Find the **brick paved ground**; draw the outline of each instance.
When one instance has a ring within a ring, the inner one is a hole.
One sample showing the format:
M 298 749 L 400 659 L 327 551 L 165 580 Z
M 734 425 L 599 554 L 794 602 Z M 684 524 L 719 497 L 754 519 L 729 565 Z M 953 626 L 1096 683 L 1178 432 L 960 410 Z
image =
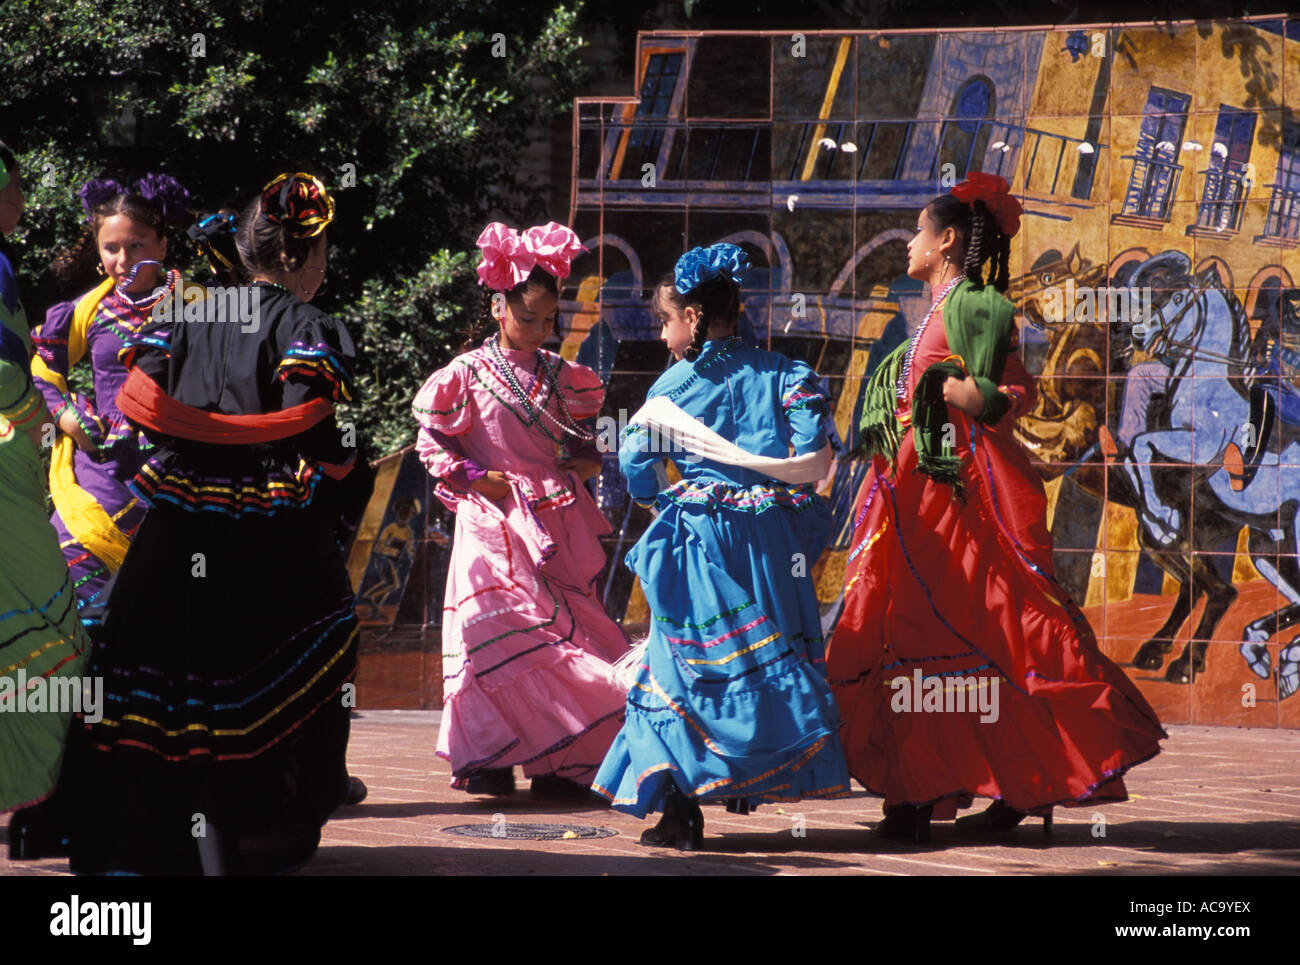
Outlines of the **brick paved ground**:
M 353 723 L 351 770 L 369 784 L 370 796 L 361 806 L 344 809 L 327 825 L 318 855 L 300 875 L 490 874 L 753 874 L 1008 875 L 1031 874 L 1300 874 L 1300 732 L 1174 725 L 1163 754 L 1129 775 L 1130 802 L 1097 809 L 1058 809 L 1054 836 L 1046 840 L 1035 822 L 995 841 L 957 838 L 950 824 L 936 823 L 931 846 L 917 847 L 878 842 L 867 830 L 880 816 L 879 800 L 859 794 L 848 800 L 762 808 L 747 817 L 728 815 L 719 807 L 705 808 L 705 853 L 688 854 L 641 847 L 636 840 L 646 823 L 604 808 L 538 800 L 524 789 L 511 798 L 476 798 L 449 789 L 447 765 L 433 754 L 437 712 L 364 711 Z M 600 825 L 618 832 L 607 838 L 540 842 L 456 837 L 443 829 L 462 824 L 489 824 L 496 821 Z M 0 855 L 0 874 L 64 874 L 66 862 L 10 863 Z M 1106 816 L 1105 837 L 1094 837 L 1093 813 Z M 791 829 L 802 814 L 807 836 L 796 838 Z

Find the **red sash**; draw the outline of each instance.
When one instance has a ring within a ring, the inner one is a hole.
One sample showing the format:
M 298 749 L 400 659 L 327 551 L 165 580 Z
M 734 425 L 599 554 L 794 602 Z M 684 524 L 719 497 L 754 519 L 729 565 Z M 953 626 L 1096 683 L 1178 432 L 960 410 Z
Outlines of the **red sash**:
M 248 415 L 229 415 L 201 410 L 175 400 L 138 368 L 133 368 L 116 399 L 117 407 L 136 423 L 173 437 L 214 444 L 245 445 L 277 441 L 302 433 L 334 412 L 333 403 L 327 399 L 319 399 L 276 412 Z

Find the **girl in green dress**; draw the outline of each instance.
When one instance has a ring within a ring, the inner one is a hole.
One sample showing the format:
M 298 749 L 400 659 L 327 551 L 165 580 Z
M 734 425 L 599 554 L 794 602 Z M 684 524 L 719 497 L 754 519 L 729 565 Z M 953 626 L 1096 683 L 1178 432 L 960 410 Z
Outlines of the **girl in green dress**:
M 80 676 L 89 655 L 89 644 L 81 626 L 67 568 L 46 510 L 44 474 L 38 449 L 42 441 L 42 429 L 52 418 L 30 375 L 32 342 L 9 253 L 0 245 L 0 530 L 4 535 L 0 545 L 0 814 L 42 800 L 52 792 L 58 776 L 68 727 L 77 705 L 91 714 L 96 708 L 84 705 Z M 0 235 L 7 235 L 17 228 L 25 204 L 14 154 L 0 142 Z M 21 828 L 9 828 L 12 852 L 22 851 Z

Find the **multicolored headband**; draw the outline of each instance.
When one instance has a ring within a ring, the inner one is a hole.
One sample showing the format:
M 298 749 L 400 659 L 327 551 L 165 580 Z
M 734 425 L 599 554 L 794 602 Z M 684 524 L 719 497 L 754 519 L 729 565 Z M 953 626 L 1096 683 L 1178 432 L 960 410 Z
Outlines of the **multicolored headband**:
M 572 229 L 554 222 L 529 228 L 521 233 L 500 222 L 492 222 L 481 233 L 476 243 L 482 252 L 482 260 L 476 269 L 481 284 L 498 291 L 508 291 L 526 280 L 534 267 L 540 267 L 560 281 L 569 276 L 573 259 L 586 250 Z
M 684 296 L 703 283 L 721 277 L 725 277 L 738 284 L 752 267 L 746 252 L 736 245 L 721 243 L 706 247 L 697 247 L 681 256 L 674 267 L 675 289 Z
M 961 183 L 952 188 L 950 193 L 954 198 L 972 205 L 977 200 L 982 201 L 997 222 L 1001 232 L 1011 238 L 1018 232 L 1023 208 L 1019 201 L 1009 193 L 1009 183 L 1002 177 L 981 172 L 973 172 Z
M 189 228 L 188 237 L 196 243 L 209 262 L 214 273 L 219 273 L 221 268 L 233 269 L 232 261 L 220 250 L 223 243 L 230 243 L 237 230 L 237 219 L 234 213 L 224 211 L 206 216 Z
M 93 224 L 96 209 L 122 195 L 134 193 L 158 210 L 165 224 L 177 226 L 183 224 L 187 219 L 190 202 L 189 192 L 173 176 L 150 172 L 137 181 L 130 190 L 112 179 L 93 179 L 82 186 L 78 193 L 87 216 L 86 224 Z
M 268 221 L 279 226 L 292 237 L 303 239 L 318 236 L 331 223 L 335 215 L 335 205 L 321 180 L 309 174 L 299 172 L 280 174 L 262 189 L 261 207 Z

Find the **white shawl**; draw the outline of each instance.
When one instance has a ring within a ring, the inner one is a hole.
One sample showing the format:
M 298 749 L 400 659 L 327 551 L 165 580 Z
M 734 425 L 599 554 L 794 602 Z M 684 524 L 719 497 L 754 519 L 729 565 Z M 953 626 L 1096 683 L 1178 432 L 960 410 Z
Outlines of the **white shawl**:
M 821 451 L 783 458 L 758 456 L 741 449 L 678 407 L 665 396 L 658 396 L 647 401 L 633 416 L 629 423 L 642 425 L 650 431 L 652 439 L 657 438 L 715 462 L 746 468 L 768 477 L 792 484 L 817 483 L 828 477 L 832 463 L 831 447 L 829 442 Z

